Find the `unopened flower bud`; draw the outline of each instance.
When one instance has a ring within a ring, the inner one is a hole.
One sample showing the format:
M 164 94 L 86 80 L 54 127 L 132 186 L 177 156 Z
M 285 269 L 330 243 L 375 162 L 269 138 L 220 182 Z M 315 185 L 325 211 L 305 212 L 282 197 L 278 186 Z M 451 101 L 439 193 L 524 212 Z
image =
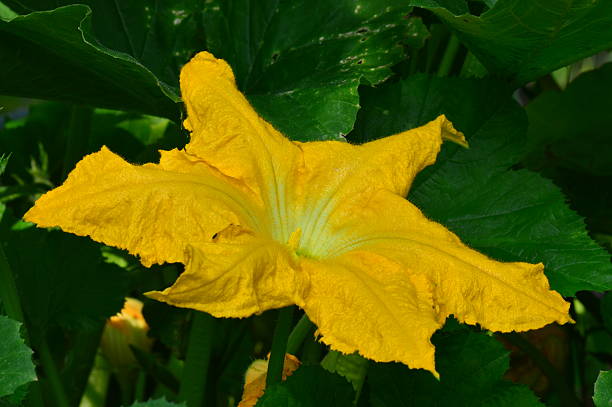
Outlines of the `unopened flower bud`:
M 239 407 L 251 407 L 255 406 L 258 400 L 264 393 L 266 383 L 266 379 L 269 361 L 260 359 L 254 361 L 247 370 L 245 376 L 245 381 L 242 399 L 238 406 Z M 299 367 L 301 363 L 295 356 L 286 353 L 285 357 L 282 378 L 283 382 L 287 377 L 292 375 L 295 370 Z
M 130 345 L 147 352 L 151 350 L 152 344 L 152 340 L 146 336 L 149 328 L 142 314 L 143 303 L 136 299 L 130 298 L 126 298 L 124 306 L 120 313 L 110 318 L 107 322 L 102 336 L 101 345 L 101 349 L 103 354 L 113 368 L 119 370 L 137 367 L 137 362 L 130 347 Z

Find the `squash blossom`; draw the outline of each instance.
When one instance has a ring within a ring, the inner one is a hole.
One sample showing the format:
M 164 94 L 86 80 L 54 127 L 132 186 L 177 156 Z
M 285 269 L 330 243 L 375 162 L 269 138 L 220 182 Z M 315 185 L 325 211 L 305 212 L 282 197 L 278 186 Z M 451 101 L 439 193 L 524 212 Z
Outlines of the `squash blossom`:
M 204 311 L 216 317 L 244 317 L 293 304 L 300 306 L 317 326 L 321 341 L 344 354 L 356 352 L 375 361 L 396 361 L 435 373 L 434 348 L 429 339 L 451 314 L 463 322 L 495 331 L 524 331 L 555 322 L 569 322 L 568 305 L 557 292 L 551 291 L 542 264 L 499 263 L 467 247 L 451 231 L 428 219 L 405 198 L 416 174 L 435 160 L 444 138 L 465 144 L 465 139 L 443 115 L 419 128 L 360 145 L 335 141 L 291 142 L 257 114 L 237 88 L 231 67 L 224 61 L 202 51 L 181 70 L 180 84 L 188 115 L 183 125 L 191 132 L 190 142 L 181 150 L 162 151 L 158 164 L 131 165 L 105 147 L 79 162 L 63 185 L 43 195 L 24 217 L 42 227 L 60 226 L 63 230 L 124 249 L 139 256 L 144 266 L 167 262 L 182 262 L 186 269 L 169 289 L 147 293 L 150 297 L 173 305 Z

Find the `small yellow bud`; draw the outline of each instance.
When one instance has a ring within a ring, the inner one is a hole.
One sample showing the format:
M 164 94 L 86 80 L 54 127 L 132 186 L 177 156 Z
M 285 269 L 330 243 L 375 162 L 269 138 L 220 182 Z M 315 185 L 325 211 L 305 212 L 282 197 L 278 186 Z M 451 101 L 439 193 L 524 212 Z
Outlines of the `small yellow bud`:
M 146 336 L 149 328 L 142 314 L 143 303 L 136 299 L 130 298 L 126 298 L 124 306 L 120 313 L 110 318 L 107 322 L 101 340 L 101 347 L 102 353 L 112 367 L 117 370 L 127 369 L 132 368 L 137 366 L 137 362 L 129 345 L 131 345 L 145 351 L 150 351 L 152 344 L 152 340 Z
M 268 367 L 268 360 L 259 359 L 254 361 L 247 370 L 245 376 L 245 382 L 242 399 L 237 407 L 253 407 L 264 392 L 266 384 L 266 379 Z M 295 356 L 286 353 L 284 364 L 282 380 L 286 380 L 287 377 L 292 375 L 295 370 L 299 367 L 301 363 Z

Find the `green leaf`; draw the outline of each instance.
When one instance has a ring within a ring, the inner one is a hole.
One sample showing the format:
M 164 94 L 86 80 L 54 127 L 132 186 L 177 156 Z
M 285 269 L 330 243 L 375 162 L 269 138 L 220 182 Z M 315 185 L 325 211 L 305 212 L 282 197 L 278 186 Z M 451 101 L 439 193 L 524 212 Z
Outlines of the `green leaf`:
M 585 217 L 591 231 L 608 234 L 612 233 L 612 219 L 609 215 L 609 210 L 612 204 L 612 189 L 604 186 L 612 184 L 612 168 L 610 164 L 612 155 L 612 139 L 609 135 L 612 127 L 612 119 L 607 108 L 610 91 L 612 87 L 612 63 L 595 70 L 581 75 L 562 92 L 547 90 L 526 106 L 530 124 L 529 133 L 529 153 L 525 161 L 528 167 L 540 171 L 561 187 L 568 196 L 574 208 Z
M 142 402 L 136 402 L 129 406 L 131 407 L 186 407 L 185 403 L 176 403 L 167 401 L 165 398 L 160 398 L 162 399 L 149 400 Z
M 417 407 L 439 405 L 439 402 L 432 400 L 439 392 L 440 384 L 429 372 L 422 370 L 409 369 L 405 366 L 400 364 L 387 364 L 377 363 L 371 365 L 366 381 L 369 388 L 370 400 L 371 407 L 393 407 L 400 405 L 407 407 Z
M 530 124 L 528 135 L 531 160 L 537 165 L 547 161 L 554 161 L 548 164 L 576 170 L 593 175 L 608 176 L 612 175 L 612 167 L 609 160 L 612 155 L 612 139 L 609 135 L 609 130 L 612 126 L 612 120 L 608 104 L 612 87 L 612 62 L 598 69 L 581 75 L 567 87 L 565 91 L 546 91 L 526 106 Z
M 19 387 L 29 382 L 36 380 L 34 365 L 32 361 L 32 351 L 25 345 L 24 341 L 21 337 L 19 331 L 21 324 L 4 316 L 0 316 L 0 350 L 0 397 L 11 395 Z
M 187 136 L 181 133 L 179 127 L 168 119 L 145 115 L 110 110 L 96 109 L 92 120 L 91 133 L 87 147 L 88 152 L 98 151 L 104 145 L 116 153 L 133 162 L 150 162 L 159 160 L 159 149 L 170 150 L 185 143 Z
M 607 253 L 588 237 L 582 219 L 566 206 L 564 197 L 552 183 L 536 174 L 525 170 L 515 171 L 509 169 L 523 156 L 526 125 L 526 115 L 511 98 L 507 87 L 491 80 L 471 80 L 456 78 L 435 78 L 420 75 L 376 89 L 364 89 L 362 103 L 363 107 L 358 116 L 356 131 L 348 138 L 360 142 L 388 135 L 422 125 L 443 112 L 465 134 L 470 144 L 469 150 L 446 143 L 443 147 L 436 164 L 423 171 L 415 180 L 409 199 L 429 217 L 456 232 L 462 240 L 475 249 L 501 261 L 543 262 L 552 288 L 569 297 L 579 290 L 606 290 L 612 288 L 612 267 Z
M 127 273 L 116 266 L 104 263 L 98 245 L 85 238 L 67 234 L 57 230 L 48 231 L 34 228 L 25 223 L 18 223 L 8 234 L 8 241 L 5 250 L 12 268 L 16 274 L 16 278 L 21 297 L 29 299 L 22 304 L 31 326 L 38 333 L 43 333 L 51 326 L 61 326 L 80 329 L 94 327 L 121 309 L 127 290 Z
M 271 386 L 257 402 L 256 407 L 351 407 L 354 395 L 352 387 L 344 378 L 329 372 L 318 366 L 301 366 L 284 382 Z
M 543 406 L 527 387 L 504 381 L 502 377 L 509 365 L 508 351 L 492 337 L 463 327 L 451 332 L 440 332 L 435 335 L 432 341 L 436 347 L 436 368 L 440 374 L 439 382 L 430 373 L 420 370 L 412 370 L 400 364 L 372 364 L 367 380 L 370 388 L 371 403 L 373 407 L 388 407 L 400 405 L 411 406 L 461 406 L 514 407 Z
M 163 81 L 131 55 L 108 48 L 100 43 L 92 30 L 91 9 L 84 5 L 70 5 L 50 11 L 39 11 L 28 14 L 9 17 L 6 13 L 0 14 L 0 59 L 11 62 L 0 64 L 0 94 L 46 99 L 53 99 L 97 106 L 143 112 L 175 119 L 179 113 L 177 88 Z
M 254 0 L 226 1 L 217 0 L 207 3 L 204 15 L 208 49 L 215 55 L 228 61 L 234 70 L 239 86 L 260 113 L 286 135 L 297 140 L 337 139 L 351 131 L 359 104 L 357 89 L 360 82 L 378 83 L 391 75 L 390 66 L 403 58 L 403 50 L 399 43 L 406 35 L 408 26 L 403 18 L 411 8 L 397 2 L 388 0 L 343 0 L 331 2 L 324 0 Z
M 330 350 L 321 362 L 321 366 L 328 371 L 332 373 L 336 373 L 346 378 L 353 386 L 355 392 L 359 394 L 363 385 L 367 372 L 369 361 L 362 356 L 356 353 L 352 354 L 344 354 L 338 351 Z
M 25 195 L 33 197 L 22 210 L 28 209 L 36 194 L 44 192 L 50 187 L 63 182 L 65 175 L 72 167 L 68 161 L 67 150 L 73 151 L 72 158 L 79 161 L 82 156 L 99 150 L 103 145 L 132 162 L 144 162 L 157 161 L 159 157 L 158 149 L 171 149 L 185 142 L 187 138 L 172 121 L 164 118 L 126 112 L 102 109 L 95 109 L 91 118 L 81 130 L 77 132 L 72 127 L 72 119 L 75 108 L 65 104 L 54 102 L 36 103 L 30 107 L 28 115 L 23 118 L 7 122 L 5 128 L 0 130 L 0 151 L 11 153 L 4 177 L 9 185 L 0 187 L 0 200 L 11 200 Z M 73 148 L 77 142 L 68 140 L 71 131 L 81 146 L 77 149 Z
M 469 406 L 473 405 L 492 406 L 541 406 L 534 394 L 524 386 L 515 385 L 502 379 L 503 374 L 509 369 L 509 351 L 504 348 L 502 344 L 490 336 L 465 329 L 449 335 L 441 334 L 433 342 L 440 350 L 436 353 L 437 367 L 440 371 L 441 379 L 440 383 L 446 394 L 442 397 L 452 403 Z
M 21 407 L 27 404 L 26 398 L 32 392 L 32 388 L 38 385 L 40 383 L 35 381 L 34 382 L 30 382 L 17 388 L 11 395 L 0 398 L 0 407 Z
M 612 406 L 612 371 L 601 371 L 599 375 L 595 384 L 595 392 L 593 398 L 594 403 L 596 407 L 608 407 Z
M 148 336 L 154 338 L 176 352 L 185 347 L 185 342 L 186 338 L 181 337 L 181 333 L 185 331 L 188 326 L 187 317 L 190 314 L 188 309 L 174 307 L 161 302 L 150 300 L 145 300 L 143 311 L 143 315 L 150 328 Z
M 217 377 L 217 398 L 229 398 L 240 399 L 243 391 L 244 381 L 244 375 L 250 365 L 253 361 L 253 351 L 255 344 L 251 333 L 253 329 L 251 320 L 221 319 L 216 321 L 216 333 L 214 340 L 212 352 L 213 358 L 212 362 L 223 367 Z
M 91 26 L 97 40 L 106 47 L 130 55 L 146 67 L 164 82 L 173 86 L 178 85 L 178 76 L 181 66 L 197 51 L 204 47 L 200 25 L 202 2 L 197 0 L 155 0 L 149 1 L 139 0 L 126 2 L 99 0 L 81 0 L 77 3 L 91 7 Z M 73 4 L 74 0 L 5 0 L 6 4 L 20 14 L 27 14 L 33 11 L 45 11 Z
M 62 131 L 66 126 L 69 113 L 67 106 L 55 103 L 42 103 L 30 107 L 29 114 L 21 119 L 8 121 L 0 132 L 0 151 L 11 154 L 3 178 L 11 181 L 6 184 L 14 184 L 16 179 L 19 184 L 31 180 L 37 183 L 44 183 L 42 179 L 48 175 L 47 171 L 60 174 L 65 143 L 62 139 Z M 51 168 L 47 167 L 51 156 Z
M 522 84 L 583 58 L 612 47 L 612 2 L 604 0 L 501 0 L 487 3 L 493 7 L 478 17 L 467 12 L 467 2 L 463 0 L 410 0 L 408 4 L 432 10 L 441 20 L 455 31 L 460 39 L 488 69 L 490 73 L 506 77 L 518 84 Z

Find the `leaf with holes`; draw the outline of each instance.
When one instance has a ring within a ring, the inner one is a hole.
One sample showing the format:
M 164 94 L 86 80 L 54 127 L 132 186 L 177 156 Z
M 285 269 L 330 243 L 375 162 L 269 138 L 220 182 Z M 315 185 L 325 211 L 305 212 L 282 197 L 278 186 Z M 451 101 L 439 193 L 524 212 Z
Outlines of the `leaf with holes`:
M 385 0 L 353 0 L 327 1 L 249 0 L 232 2 L 217 0 L 208 3 L 204 14 L 208 48 L 216 56 L 227 60 L 233 68 L 239 86 L 260 113 L 286 135 L 297 140 L 337 139 L 351 131 L 359 104 L 357 88 L 361 81 L 376 84 L 391 75 L 390 66 L 402 59 L 404 53 L 400 43 L 410 28 L 404 17 L 411 8 L 400 2 Z

